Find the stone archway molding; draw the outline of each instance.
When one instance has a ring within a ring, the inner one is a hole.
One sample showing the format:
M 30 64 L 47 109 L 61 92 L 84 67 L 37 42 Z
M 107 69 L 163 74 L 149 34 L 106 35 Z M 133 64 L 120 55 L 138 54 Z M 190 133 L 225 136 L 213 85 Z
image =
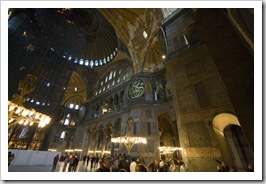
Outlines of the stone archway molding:
M 223 113 L 219 114 L 214 117 L 212 122 L 213 126 L 214 129 L 222 134 L 223 134 L 224 130 L 225 127 L 229 125 L 237 125 L 241 127 L 240 122 L 239 124 L 238 118 L 234 115 L 227 113 Z

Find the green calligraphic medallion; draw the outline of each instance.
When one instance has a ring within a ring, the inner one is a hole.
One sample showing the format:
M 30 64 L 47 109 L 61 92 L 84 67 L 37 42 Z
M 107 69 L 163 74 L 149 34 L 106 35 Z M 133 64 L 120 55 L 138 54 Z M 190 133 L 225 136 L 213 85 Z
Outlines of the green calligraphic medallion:
M 140 78 L 137 78 L 135 79 L 129 84 L 128 89 L 128 97 L 130 100 L 134 100 L 142 96 L 145 92 L 145 84 L 144 80 Z

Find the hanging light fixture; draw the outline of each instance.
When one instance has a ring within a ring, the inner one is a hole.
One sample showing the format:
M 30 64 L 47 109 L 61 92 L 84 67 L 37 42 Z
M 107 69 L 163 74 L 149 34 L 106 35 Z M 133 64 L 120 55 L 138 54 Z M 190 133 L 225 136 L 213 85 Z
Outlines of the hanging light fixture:
M 28 74 L 25 79 L 24 79 L 19 82 L 19 88 L 20 94 L 15 94 L 13 97 L 12 102 L 8 100 L 8 127 L 11 127 L 12 125 L 19 124 L 27 126 L 27 125 L 31 126 L 35 123 L 39 123 L 38 128 L 42 128 L 49 123 L 51 119 L 50 117 L 46 115 L 36 111 L 33 109 L 28 109 L 23 106 L 23 102 L 26 101 L 25 95 L 29 94 L 35 90 L 36 85 L 35 83 L 37 79 L 34 75 Z
M 127 150 L 128 154 L 129 155 L 132 148 L 135 144 L 146 144 L 147 142 L 146 138 L 144 137 L 137 137 L 133 136 L 132 131 L 132 127 L 133 121 L 131 117 L 130 117 L 127 122 L 127 131 L 125 136 L 111 138 L 111 142 L 116 143 L 123 143 L 125 146 Z
M 41 128 L 42 128 L 48 124 L 50 123 L 51 117 L 36 111 L 33 109 L 28 109 L 23 106 L 20 106 L 10 101 L 8 101 L 8 127 L 13 126 L 11 125 L 19 124 L 27 126 L 28 125 L 30 126 L 34 124 L 34 123 L 38 123 L 39 124 L 38 127 Z

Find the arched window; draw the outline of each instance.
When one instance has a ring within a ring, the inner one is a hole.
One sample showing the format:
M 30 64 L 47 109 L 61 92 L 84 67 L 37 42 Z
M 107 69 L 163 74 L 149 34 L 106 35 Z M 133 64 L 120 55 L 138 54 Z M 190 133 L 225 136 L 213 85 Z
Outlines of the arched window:
M 63 131 L 61 134 L 60 138 L 63 139 L 64 139 L 66 135 L 66 131 Z
M 85 60 L 85 66 L 88 66 L 89 65 L 89 61 L 87 60 Z
M 68 119 L 69 118 L 65 119 L 64 125 L 68 126 L 70 124 L 70 120 Z
M 111 71 L 109 75 L 109 80 L 113 79 L 112 78 L 113 71 Z
M 107 71 L 105 75 L 103 74 L 105 77 L 102 79 L 99 80 L 102 81 L 98 84 L 98 88 L 96 90 L 98 91 L 98 95 L 101 93 L 107 92 L 109 90 L 114 88 L 119 85 L 121 85 L 122 81 L 126 81 L 128 80 L 133 73 L 132 68 L 129 66 L 122 65 L 120 66 L 119 64 L 119 68 L 115 70 L 111 70 Z M 95 93 L 97 96 L 96 92 Z M 123 80 L 122 79 L 123 77 Z
M 85 61 L 81 58 L 79 62 L 80 65 L 83 65 L 84 62 Z
M 113 73 L 113 77 L 117 76 L 116 75 L 116 69 Z
M 71 107 L 71 110 L 74 106 L 74 104 L 72 102 L 69 106 L 70 109 Z
M 91 69 L 93 67 L 94 63 L 91 59 L 90 63 Z

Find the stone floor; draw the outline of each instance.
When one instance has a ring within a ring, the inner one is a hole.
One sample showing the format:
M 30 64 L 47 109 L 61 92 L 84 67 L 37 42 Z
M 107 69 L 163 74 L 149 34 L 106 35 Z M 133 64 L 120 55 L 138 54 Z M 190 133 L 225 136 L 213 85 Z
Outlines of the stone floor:
M 17 165 L 13 165 L 11 164 L 8 169 L 8 172 L 51 172 L 52 166 L 52 165 Z M 83 161 L 80 161 L 76 170 L 76 172 L 94 172 L 95 170 L 93 167 L 91 171 L 91 165 L 90 162 L 88 166 L 87 167 L 86 162 L 83 166 Z M 59 162 L 57 165 L 55 172 L 64 172 L 63 170 L 64 162 Z M 68 168 L 69 164 L 68 164 L 65 172 L 68 172 Z M 98 165 L 99 167 L 99 164 Z

